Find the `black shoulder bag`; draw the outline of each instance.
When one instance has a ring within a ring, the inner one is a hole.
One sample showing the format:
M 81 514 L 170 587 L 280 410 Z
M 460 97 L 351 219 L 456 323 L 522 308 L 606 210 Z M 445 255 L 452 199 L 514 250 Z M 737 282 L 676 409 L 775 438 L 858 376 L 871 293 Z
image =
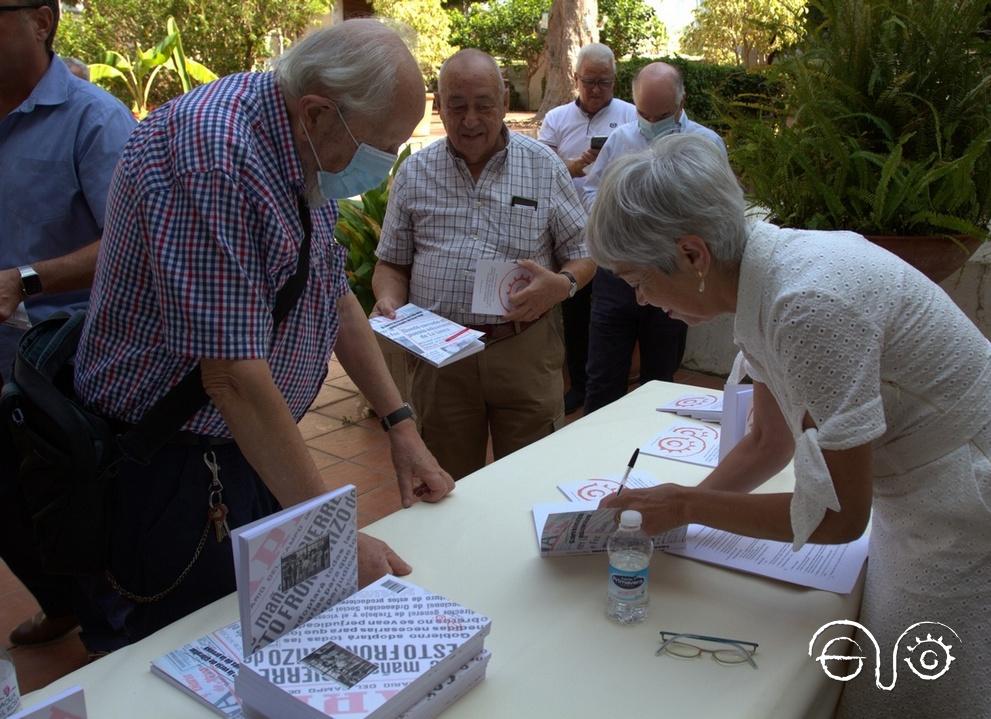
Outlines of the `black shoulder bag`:
M 107 568 L 109 528 L 108 487 L 119 462 L 126 459 L 146 464 L 207 401 L 198 363 L 131 428 L 120 433 L 112 422 L 86 409 L 73 390 L 74 359 L 86 313 L 80 313 L 55 315 L 27 331 L 19 342 L 12 380 L 4 385 L 0 401 L 0 416 L 7 425 L 20 460 L 17 480 L 31 519 L 44 570 L 54 574 L 81 575 L 102 573 Z M 299 214 L 304 234 L 295 272 L 277 294 L 272 314 L 274 328 L 278 328 L 302 296 L 309 274 L 312 227 L 309 211 L 303 199 L 299 198 Z

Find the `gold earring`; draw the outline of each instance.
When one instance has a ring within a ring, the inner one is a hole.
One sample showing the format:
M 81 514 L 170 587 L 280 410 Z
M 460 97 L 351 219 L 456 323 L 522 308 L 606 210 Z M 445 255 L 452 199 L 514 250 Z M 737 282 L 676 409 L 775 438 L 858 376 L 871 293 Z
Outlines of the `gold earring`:
M 704 293 L 705 287 L 705 280 L 703 275 L 701 271 L 698 271 L 699 282 L 698 293 Z

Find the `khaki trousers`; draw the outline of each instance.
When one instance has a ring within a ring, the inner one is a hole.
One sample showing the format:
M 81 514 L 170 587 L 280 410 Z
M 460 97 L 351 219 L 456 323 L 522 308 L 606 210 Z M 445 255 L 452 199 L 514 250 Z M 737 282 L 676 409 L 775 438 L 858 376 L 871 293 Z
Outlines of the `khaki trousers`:
M 488 436 L 491 432 L 494 458 L 498 459 L 548 435 L 563 424 L 563 377 L 564 348 L 559 310 L 556 308 L 519 334 L 490 343 L 483 351 L 442 368 L 417 360 L 412 371 L 411 401 L 418 417 L 423 439 L 442 467 L 457 480 L 485 466 Z

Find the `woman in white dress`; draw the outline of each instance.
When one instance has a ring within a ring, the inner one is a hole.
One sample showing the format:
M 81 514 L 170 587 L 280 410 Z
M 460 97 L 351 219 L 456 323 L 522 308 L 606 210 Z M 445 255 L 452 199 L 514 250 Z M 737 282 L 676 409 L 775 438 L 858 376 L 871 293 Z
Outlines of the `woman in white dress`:
M 626 491 L 605 504 L 642 511 L 648 531 L 655 532 L 692 522 L 750 536 L 790 542 L 841 543 L 859 538 L 871 521 L 870 551 L 860 622 L 875 635 L 881 654 L 881 685 L 892 685 L 891 652 L 902 632 L 918 621 L 939 622 L 951 628 L 938 644 L 933 626 L 922 628 L 922 636 L 904 636 L 898 646 L 897 681 L 891 691 L 875 686 L 873 644 L 859 636 L 865 671 L 845 685 L 839 717 L 991 717 L 991 352 L 991 345 L 940 288 L 902 261 L 854 233 L 790 230 L 746 219 L 742 191 L 721 152 L 699 136 L 673 135 L 656 143 L 651 152 L 618 160 L 602 185 L 589 220 L 587 239 L 593 258 L 635 287 L 639 301 L 660 307 L 691 325 L 725 313 L 735 313 L 734 337 L 754 384 L 754 429 L 697 488 L 668 484 L 651 489 Z M 749 494 L 793 459 L 796 481 L 793 494 Z M 955 659 L 937 680 L 924 681 L 908 671 L 904 661 L 933 677 L 948 651 Z

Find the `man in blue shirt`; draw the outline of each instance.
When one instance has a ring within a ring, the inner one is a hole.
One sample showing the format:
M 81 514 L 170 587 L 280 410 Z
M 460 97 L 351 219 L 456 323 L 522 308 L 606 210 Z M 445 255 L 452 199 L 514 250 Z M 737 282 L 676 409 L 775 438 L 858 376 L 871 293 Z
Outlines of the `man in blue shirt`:
M 58 0 L 0 0 L 0 241 L 0 380 L 9 375 L 22 327 L 8 323 L 22 302 L 32 324 L 60 310 L 70 311 L 86 308 L 103 226 L 106 198 L 114 166 L 135 122 L 125 106 L 103 90 L 72 75 L 51 49 L 59 18 Z M 43 612 L 13 630 L 10 641 L 20 645 L 47 641 L 74 627 L 68 580 L 43 574 L 31 546 L 29 521 L 20 508 L 12 449 L 3 447 L 0 470 L 0 555 L 38 600 Z

